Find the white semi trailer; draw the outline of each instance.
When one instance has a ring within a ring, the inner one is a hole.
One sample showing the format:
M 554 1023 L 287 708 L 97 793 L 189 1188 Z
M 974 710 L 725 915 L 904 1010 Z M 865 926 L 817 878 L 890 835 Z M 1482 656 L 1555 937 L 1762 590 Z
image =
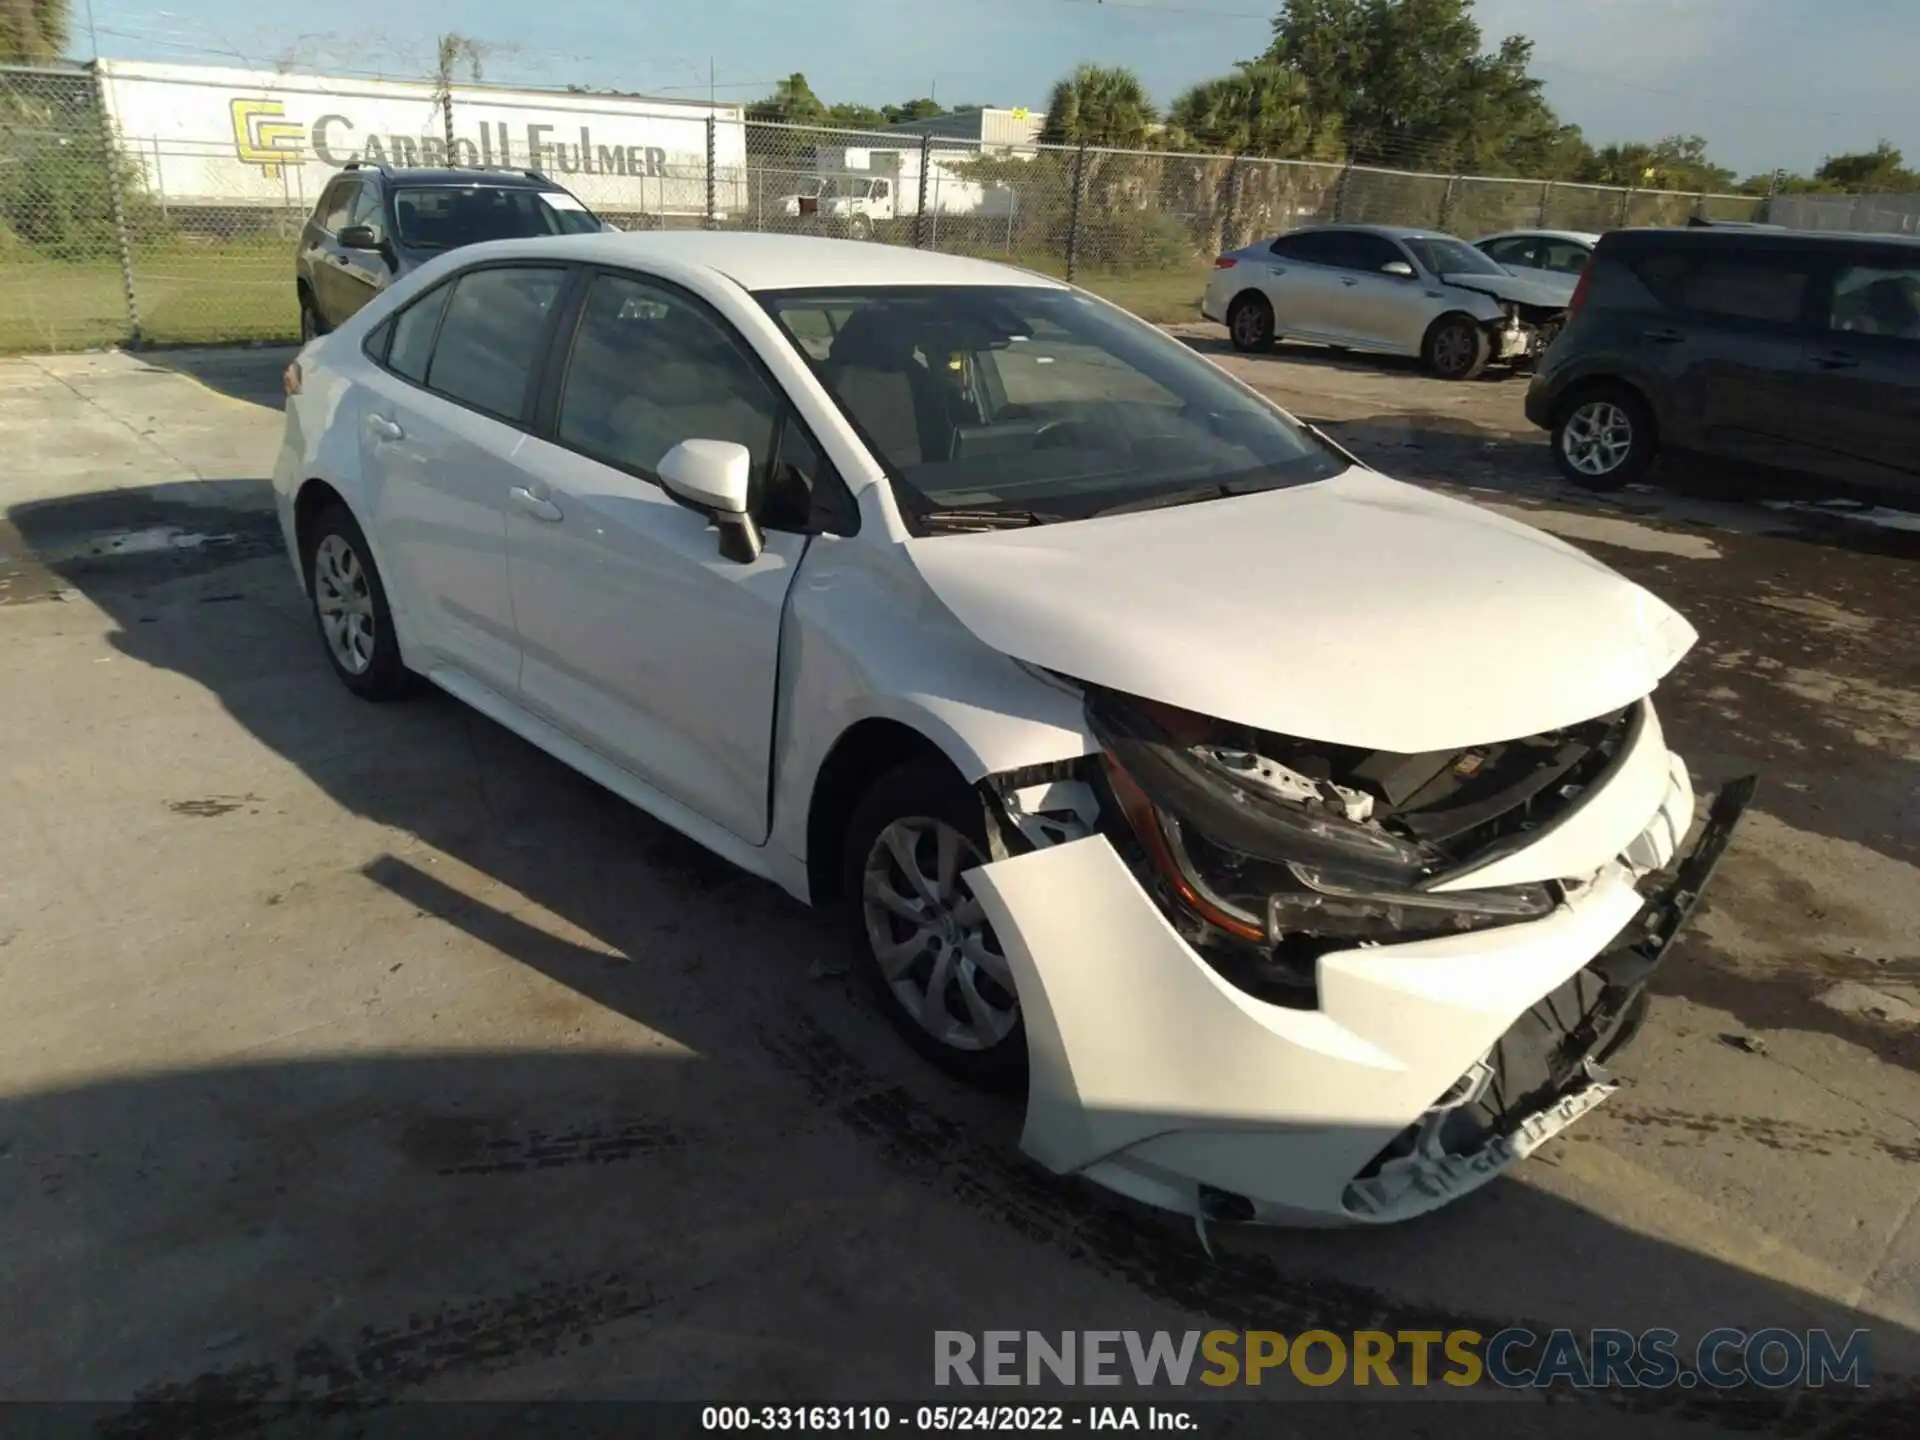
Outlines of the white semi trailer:
M 334 173 L 351 160 L 409 166 L 495 167 L 546 172 L 602 214 L 659 223 L 703 219 L 709 212 L 709 146 L 712 160 L 712 213 L 717 220 L 744 210 L 746 143 L 740 105 L 522 89 L 476 84 L 452 86 L 448 105 L 427 82 L 377 81 L 206 66 L 103 60 L 99 63 L 108 115 L 128 156 L 139 165 L 152 198 L 170 207 L 309 208 Z

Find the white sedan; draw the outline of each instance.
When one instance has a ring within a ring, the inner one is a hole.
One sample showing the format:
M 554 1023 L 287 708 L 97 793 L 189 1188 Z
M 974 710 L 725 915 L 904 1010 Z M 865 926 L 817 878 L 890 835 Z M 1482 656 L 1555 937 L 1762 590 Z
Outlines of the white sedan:
M 1503 267 L 1524 278 L 1565 287 L 1569 297 L 1600 238 L 1598 233 L 1549 230 L 1515 230 L 1483 236 L 1473 242 L 1474 246 Z
M 880 1005 L 919 1050 L 962 1075 L 1025 1090 L 1024 1148 L 1043 1165 L 1206 1220 L 1378 1222 L 1426 1211 L 1485 1182 L 1610 1092 L 1602 1063 L 1636 1027 L 1648 977 L 1716 858 L 1749 787 L 1732 787 L 1683 859 L 1696 798 L 1684 764 L 1667 749 L 1649 694 L 1696 639 L 1686 620 L 1635 585 L 1544 533 L 1374 473 L 1188 348 L 1097 298 L 1025 271 L 907 249 L 747 233 L 562 236 L 464 247 L 409 275 L 292 364 L 276 485 L 286 541 L 333 671 L 357 695 L 384 701 L 422 676 L 745 869 L 813 904 L 839 906 Z

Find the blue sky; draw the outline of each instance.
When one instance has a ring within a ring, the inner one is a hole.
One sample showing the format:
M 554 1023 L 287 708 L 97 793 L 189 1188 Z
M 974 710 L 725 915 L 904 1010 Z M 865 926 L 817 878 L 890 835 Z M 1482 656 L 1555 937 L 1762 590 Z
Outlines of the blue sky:
M 1043 104 L 1051 82 L 1084 59 L 1132 66 L 1163 104 L 1183 87 L 1258 52 L 1267 41 L 1271 0 L 677 0 L 664 4 L 577 0 L 542 8 L 506 0 L 456 0 L 425 19 L 398 19 L 392 0 L 330 0 L 324 7 L 289 7 L 282 22 L 263 24 L 256 0 L 202 0 L 169 8 L 139 0 L 92 0 L 100 53 L 119 58 L 242 63 L 291 59 L 300 69 L 410 76 L 430 69 L 435 32 L 450 28 L 497 46 L 487 78 L 533 84 L 582 83 L 664 93 L 705 94 L 710 59 L 721 98 L 745 100 L 764 94 L 775 77 L 800 69 L 824 98 L 881 103 L 933 92 L 945 103 Z M 1681 132 L 1705 134 L 1716 158 L 1744 174 L 1778 165 L 1806 171 L 1828 153 L 1866 148 L 1885 136 L 1920 164 L 1920 108 L 1912 78 L 1920 66 L 1920 5 L 1910 0 L 1480 0 L 1477 12 L 1490 44 L 1513 30 L 1531 35 L 1551 103 L 1597 142 Z M 75 54 L 89 52 L 85 0 L 75 13 Z

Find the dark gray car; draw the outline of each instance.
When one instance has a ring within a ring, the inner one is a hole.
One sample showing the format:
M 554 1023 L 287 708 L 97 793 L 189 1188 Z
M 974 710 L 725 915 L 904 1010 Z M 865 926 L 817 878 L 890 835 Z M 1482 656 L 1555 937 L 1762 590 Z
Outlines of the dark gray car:
M 302 230 L 295 262 L 303 341 L 333 329 L 399 276 L 451 248 L 489 240 L 609 229 L 572 193 L 536 172 L 399 169 L 353 162 L 329 183 Z
M 1563 475 L 1593 490 L 1614 490 L 1641 477 L 1662 451 L 1687 451 L 1829 481 L 1833 490 L 1920 494 L 1920 242 L 1902 237 L 1717 228 L 1619 230 L 1602 237 L 1576 291 L 1567 325 L 1538 367 L 1525 401 L 1528 419 L 1553 433 L 1553 453 Z

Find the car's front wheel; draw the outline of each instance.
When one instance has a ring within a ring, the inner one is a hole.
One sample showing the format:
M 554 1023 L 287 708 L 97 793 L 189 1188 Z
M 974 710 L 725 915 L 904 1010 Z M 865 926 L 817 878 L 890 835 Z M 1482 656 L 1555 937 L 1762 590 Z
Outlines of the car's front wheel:
M 300 340 L 303 345 L 309 343 L 325 332 L 312 297 L 303 289 L 300 294 Z
M 1257 292 L 1238 296 L 1230 305 L 1227 316 L 1227 324 L 1231 340 L 1236 349 L 1245 352 L 1269 351 L 1276 342 L 1275 316 L 1270 302 Z
M 843 861 L 850 923 L 860 964 L 888 1018 L 917 1051 L 959 1078 L 994 1089 L 1018 1089 L 1026 1078 L 1026 1043 L 1011 969 L 979 901 L 961 876 L 984 862 L 988 851 L 982 802 L 944 765 L 922 760 L 895 768 L 873 782 L 848 825 Z
M 1610 384 L 1590 387 L 1574 394 L 1562 407 L 1552 437 L 1553 456 L 1562 474 L 1576 485 L 1601 493 L 1618 490 L 1642 477 L 1652 464 L 1657 447 L 1656 425 L 1651 412 L 1642 398 L 1623 386 Z
M 1465 381 L 1474 379 L 1484 372 L 1491 358 L 1491 343 L 1481 325 L 1466 315 L 1449 315 L 1437 320 L 1426 334 L 1422 348 L 1422 360 L 1429 373 L 1442 380 Z
M 315 517 L 309 531 L 306 559 L 308 587 L 316 623 L 330 663 L 343 684 L 356 695 L 373 701 L 399 698 L 409 690 L 411 678 L 402 661 L 388 601 L 365 536 L 349 511 L 339 504 L 330 504 Z

